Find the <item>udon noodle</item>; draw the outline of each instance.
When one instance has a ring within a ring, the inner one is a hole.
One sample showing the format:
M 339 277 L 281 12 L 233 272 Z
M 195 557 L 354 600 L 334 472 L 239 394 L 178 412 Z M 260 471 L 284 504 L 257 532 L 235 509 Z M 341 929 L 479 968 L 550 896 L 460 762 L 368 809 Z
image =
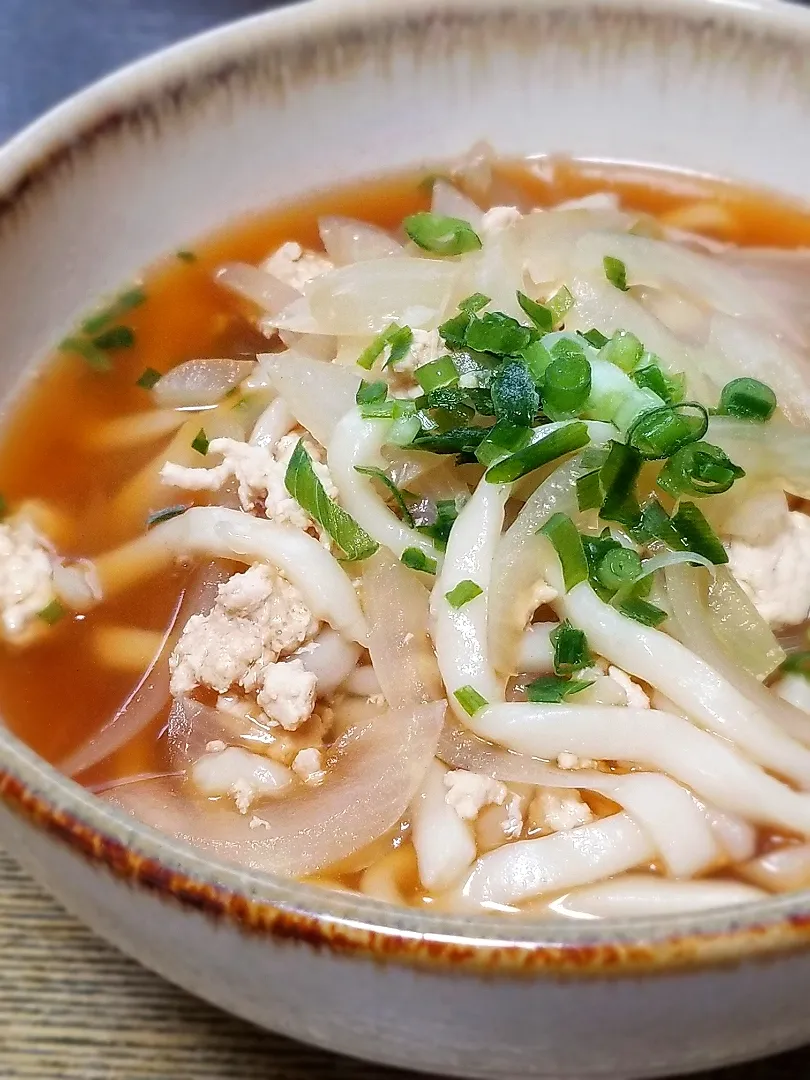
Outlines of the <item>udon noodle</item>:
M 292 229 L 279 217 L 274 235 L 187 252 L 82 321 L 11 425 L 0 475 L 8 505 L 0 529 L 0 698 L 15 729 L 110 804 L 224 861 L 362 892 L 390 903 L 578 918 L 681 912 L 739 903 L 810 885 L 810 656 L 804 634 L 810 608 L 810 332 L 807 251 L 764 247 L 728 191 L 704 182 L 593 172 L 563 162 L 505 166 L 482 154 L 438 176 L 400 181 L 400 199 L 367 199 L 359 217 L 310 204 Z M 77 402 L 62 446 L 47 427 L 47 401 Z M 78 703 L 41 702 L 75 668 Z M 646 182 L 679 192 L 666 203 L 637 196 Z M 10 465 L 23 422 L 30 448 Z

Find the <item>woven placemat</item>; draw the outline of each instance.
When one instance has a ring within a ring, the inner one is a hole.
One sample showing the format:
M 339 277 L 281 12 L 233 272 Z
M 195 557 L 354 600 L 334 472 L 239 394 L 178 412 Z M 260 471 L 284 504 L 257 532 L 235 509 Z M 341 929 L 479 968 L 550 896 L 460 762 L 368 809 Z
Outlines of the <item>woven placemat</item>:
M 252 1028 L 176 989 L 107 945 L 65 912 L 7 856 L 0 852 L 0 1079 L 5 1080 L 279 1080 L 405 1080 L 406 1074 L 337 1057 Z M 706 1074 L 697 1080 L 806 1080 L 810 1075 L 810 1049 L 753 1065 Z

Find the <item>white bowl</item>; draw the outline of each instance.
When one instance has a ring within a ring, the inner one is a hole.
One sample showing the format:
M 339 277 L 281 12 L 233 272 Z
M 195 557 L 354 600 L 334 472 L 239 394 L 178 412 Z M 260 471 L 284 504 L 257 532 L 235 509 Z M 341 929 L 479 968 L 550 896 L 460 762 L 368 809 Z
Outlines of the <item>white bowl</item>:
M 757 0 L 412 0 L 405 6 L 320 0 L 260 17 L 205 35 L 116 74 L 55 110 L 0 151 L 0 291 L 3 335 L 0 393 L 7 400 L 18 380 L 96 297 L 117 287 L 148 262 L 242 213 L 337 182 L 458 155 L 483 136 L 507 155 L 555 152 L 647 162 L 712 173 L 810 198 L 810 11 Z M 706 916 L 624 922 L 542 924 L 526 919 L 440 917 L 249 873 L 210 861 L 112 812 L 3 731 L 0 735 L 0 840 L 76 914 L 131 955 L 189 990 L 251 1021 L 313 1043 L 381 1062 L 469 1077 L 643 1077 L 695 1070 L 774 1052 L 810 1039 L 810 896 L 805 893 Z

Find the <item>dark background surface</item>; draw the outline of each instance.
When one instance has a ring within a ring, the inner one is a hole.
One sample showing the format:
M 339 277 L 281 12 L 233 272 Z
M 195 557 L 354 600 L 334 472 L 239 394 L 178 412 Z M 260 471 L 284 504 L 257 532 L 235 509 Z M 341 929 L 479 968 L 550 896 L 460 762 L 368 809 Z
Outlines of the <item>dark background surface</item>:
M 223 1078 L 276 1077 L 280 1080 L 308 1080 L 315 1077 L 378 1080 L 396 1075 L 387 1070 L 363 1067 L 256 1032 L 178 994 L 167 1005 L 160 981 L 121 958 L 118 970 L 126 974 L 129 999 L 121 1008 L 131 1015 L 135 1002 L 144 998 L 154 1003 L 154 1016 L 140 1013 L 145 1042 L 152 1043 L 160 1031 L 165 1039 L 166 1021 L 180 1039 L 191 1034 L 200 1058 L 188 1051 L 180 1058 L 166 1045 L 162 1064 L 150 1071 L 147 1052 L 119 1058 L 98 1044 L 98 1032 L 87 1026 L 93 1008 L 73 999 L 72 1046 L 77 1053 L 76 1072 L 67 1058 L 42 1057 L 48 1043 L 48 1025 L 58 1018 L 43 1019 L 27 996 L 20 999 L 22 968 L 13 981 L 0 979 L 0 1011 L 5 1003 L 7 1034 L 16 1020 L 15 1034 L 0 1037 L 0 1075 L 4 1077 L 101 1077 L 122 1080 L 132 1077 Z M 214 25 L 281 5 L 260 0 L 0 0 L 0 142 L 69 94 L 124 63 Z M 54 938 L 44 931 L 39 946 L 49 951 L 54 978 L 60 982 L 81 963 L 89 965 L 84 975 L 103 984 L 112 959 L 101 964 L 95 974 L 95 955 L 114 957 L 65 916 L 64 928 Z M 15 906 L 0 923 L 0 941 L 5 930 L 19 943 L 21 926 L 29 924 L 33 909 L 43 911 L 43 922 L 64 927 L 57 909 L 8 865 L 5 878 L 14 882 L 3 895 Z M 712 1074 L 712 1080 L 803 1080 L 810 1077 L 810 1050 Z M 68 953 L 64 938 L 69 932 L 78 942 L 76 953 Z M 31 1008 L 31 1024 L 25 1023 L 25 1005 Z M 5 965 L 13 958 L 7 950 Z M 0 915 L 5 911 L 0 895 Z

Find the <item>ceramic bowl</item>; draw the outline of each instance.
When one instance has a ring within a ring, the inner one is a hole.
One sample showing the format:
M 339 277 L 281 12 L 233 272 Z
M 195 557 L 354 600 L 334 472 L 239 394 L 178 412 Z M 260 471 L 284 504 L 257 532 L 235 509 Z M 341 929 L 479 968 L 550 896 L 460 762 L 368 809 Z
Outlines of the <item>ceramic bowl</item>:
M 810 11 L 760 0 L 411 0 L 403 5 L 320 0 L 242 22 L 188 42 L 116 74 L 58 108 L 0 151 L 0 297 L 3 337 L 0 392 L 4 400 L 83 309 L 149 262 L 236 216 L 334 183 L 455 156 L 483 137 L 508 156 L 552 152 L 653 163 L 716 174 L 810 198 Z M 690 1071 L 767 1054 L 810 1039 L 810 895 L 800 894 L 708 915 L 627 922 L 539 923 L 524 919 L 441 917 L 220 866 L 110 810 L 0 730 L 0 840 L 72 911 L 126 952 L 193 993 L 260 1025 L 332 1049 L 382 1062 L 465 1077 L 632 1078 Z

